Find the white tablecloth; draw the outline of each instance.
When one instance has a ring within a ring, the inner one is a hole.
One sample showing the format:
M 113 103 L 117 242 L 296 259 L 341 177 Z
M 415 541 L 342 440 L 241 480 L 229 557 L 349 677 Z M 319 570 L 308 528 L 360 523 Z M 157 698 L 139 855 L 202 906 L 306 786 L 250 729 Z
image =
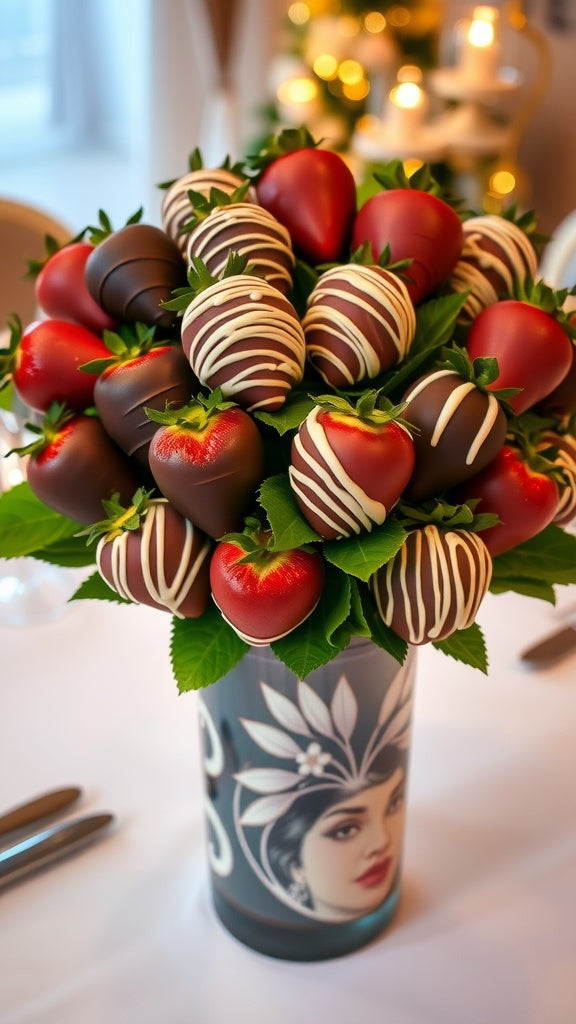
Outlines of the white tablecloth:
M 0 1024 L 286 1024 L 304 1021 L 356 1024 L 575 1024 L 576 1010 L 576 656 L 540 673 L 527 668 L 516 657 L 524 645 L 556 624 L 552 610 L 540 603 L 507 596 L 486 599 L 481 616 L 491 655 L 490 677 L 463 667 L 429 648 L 420 651 L 402 903 L 393 925 L 379 940 L 356 954 L 328 962 L 297 964 L 269 959 L 242 946 L 223 929 L 211 908 L 205 864 L 195 694 L 177 695 L 168 660 L 169 617 L 150 610 L 83 602 L 52 621 L 33 626 L 0 628 L 0 811 L 49 788 L 78 783 L 86 793 L 77 811 L 113 810 L 117 817 L 116 831 L 75 857 L 0 894 Z

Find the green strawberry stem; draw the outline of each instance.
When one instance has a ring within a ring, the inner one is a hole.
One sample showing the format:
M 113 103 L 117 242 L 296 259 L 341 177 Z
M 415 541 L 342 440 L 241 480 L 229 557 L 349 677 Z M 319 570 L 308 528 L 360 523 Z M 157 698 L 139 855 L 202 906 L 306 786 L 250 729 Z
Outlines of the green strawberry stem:
M 434 498 L 415 505 L 402 499 L 395 505 L 394 514 L 400 523 L 406 530 L 432 523 L 441 528 L 448 529 L 460 529 L 472 532 L 478 532 L 495 525 L 499 522 L 499 517 L 492 513 L 475 514 L 475 509 L 478 504 L 478 500 L 472 500 L 466 503 L 455 505 L 443 500 Z
M 193 214 L 180 230 L 180 234 L 188 234 L 200 223 L 208 217 L 213 210 L 244 202 L 251 182 L 247 179 L 230 194 L 216 187 L 212 187 L 208 195 L 191 189 L 186 193 L 193 209 Z
M 88 536 L 87 545 L 89 545 L 104 535 L 108 542 L 127 531 L 136 531 L 141 526 L 143 518 L 147 511 L 154 492 L 148 491 L 141 487 L 135 493 L 129 506 L 123 506 L 119 500 L 119 493 L 115 493 L 110 499 L 103 499 L 102 504 L 107 517 L 79 532 L 76 536 Z
M 314 403 L 326 411 L 356 418 L 367 424 L 380 425 L 395 421 L 409 432 L 414 429 L 405 421 L 401 419 L 401 414 L 405 408 L 406 402 L 395 405 L 382 394 L 380 390 L 367 390 L 358 397 L 355 405 L 339 394 L 330 394 L 314 397 Z
M 87 373 L 99 374 L 109 367 L 117 365 L 134 359 L 146 354 L 154 348 L 166 345 L 166 341 L 155 338 L 155 327 L 138 322 L 134 324 L 125 323 L 120 325 L 116 331 L 104 330 L 102 337 L 105 344 L 111 354 L 109 358 L 96 359 L 80 365 L 79 369 Z
M 217 388 L 206 396 L 199 394 L 186 406 L 175 409 L 170 408 L 168 404 L 163 411 L 145 407 L 144 411 L 150 420 L 164 426 L 176 426 L 182 429 L 197 432 L 203 431 L 214 417 L 226 410 L 237 407 L 237 403 L 223 399 L 221 388 Z
M 231 277 L 245 275 L 252 275 L 254 271 L 254 265 L 248 263 L 248 259 L 232 249 L 228 255 L 226 263 L 221 273 L 216 277 L 210 273 L 204 261 L 200 257 L 192 256 L 187 274 L 188 286 L 181 287 L 173 290 L 174 299 L 158 303 L 163 308 L 183 314 L 191 302 L 203 291 L 222 280 Z
M 31 433 L 38 435 L 35 439 L 24 446 L 12 449 L 7 455 L 14 454 L 21 456 L 37 456 L 53 443 L 62 429 L 76 414 L 63 403 L 59 402 L 53 402 L 45 414 L 40 426 L 33 423 L 26 423 L 25 428 Z

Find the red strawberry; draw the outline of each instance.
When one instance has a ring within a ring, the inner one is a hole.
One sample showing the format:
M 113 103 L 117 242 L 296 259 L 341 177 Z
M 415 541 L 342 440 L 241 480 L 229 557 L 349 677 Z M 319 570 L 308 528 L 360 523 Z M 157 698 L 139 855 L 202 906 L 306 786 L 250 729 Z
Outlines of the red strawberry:
M 109 353 L 103 340 L 83 326 L 66 321 L 48 319 L 31 323 L 22 331 L 20 322 L 16 317 L 11 324 L 11 336 L 9 346 L 0 352 L 0 378 L 11 379 L 23 402 L 33 409 L 44 412 L 55 402 L 63 402 L 71 409 L 81 411 L 93 404 L 95 379 L 79 369 L 84 363 L 105 357 Z
M 80 523 L 92 524 L 102 518 L 103 510 L 102 502 L 116 493 L 127 502 L 140 484 L 132 466 L 110 439 L 95 416 L 75 415 L 56 403 L 45 416 L 40 437 L 22 450 L 21 454 L 28 454 L 27 479 L 30 487 L 37 497 L 50 508 Z
M 335 396 L 320 399 L 301 425 L 293 441 L 289 474 L 291 486 L 302 513 L 316 532 L 325 539 L 338 539 L 371 530 L 374 525 L 382 523 L 408 483 L 414 464 L 414 445 L 408 430 L 397 419 L 397 410 L 383 411 L 375 407 L 377 393 L 371 392 L 362 397 L 355 408 L 343 399 Z
M 142 467 L 148 470 L 148 448 L 156 426 L 145 413 L 145 407 L 163 411 L 167 406 L 180 407 L 187 403 L 197 384 L 180 345 L 155 342 L 154 329 L 137 323 L 134 328 L 122 324 L 117 334 L 107 333 L 107 358 L 86 365 L 85 370 L 98 374 L 94 387 L 94 400 L 103 424 L 108 433 L 127 454 L 135 458 Z
M 432 523 L 412 530 L 395 556 L 375 573 L 371 580 L 371 588 L 378 612 L 383 621 L 408 643 L 415 644 L 438 641 L 447 637 L 456 630 L 468 628 L 473 623 L 480 604 L 489 588 L 492 572 L 492 562 L 485 544 L 479 535 L 462 529 L 442 529 Z
M 323 560 L 319 552 L 302 548 L 282 551 L 271 551 L 267 546 L 271 538 L 267 531 L 248 535 L 239 535 L 233 540 L 219 542 L 215 548 L 210 565 L 210 581 L 213 599 L 224 617 L 240 637 L 253 646 L 264 646 L 291 632 L 311 614 L 320 599 L 324 580 Z
M 203 533 L 185 519 L 164 499 L 150 499 L 150 495 L 139 489 L 127 509 L 114 500 L 108 503 L 106 509 L 111 518 L 98 524 L 92 534 L 103 533 L 97 548 L 96 558 L 99 572 L 110 587 L 126 600 L 171 612 L 179 618 L 197 618 L 205 611 L 209 597 L 209 559 L 210 543 Z
M 88 291 L 85 280 L 85 265 L 94 248 L 90 242 L 76 241 L 51 252 L 39 271 L 35 281 L 35 294 L 39 306 L 48 317 L 76 322 L 96 333 L 101 333 L 105 330 L 114 328 L 116 321 L 104 311 Z
M 356 208 L 356 187 L 352 173 L 342 157 L 330 150 L 315 148 L 316 144 L 305 129 L 286 129 L 274 138 L 252 161 L 255 166 L 267 165 L 258 178 L 256 186 L 258 202 L 289 230 L 295 251 L 305 259 L 314 263 L 336 260 L 348 246 L 350 231 Z
M 355 218 L 352 231 L 352 247 L 357 250 L 366 242 L 370 243 L 375 263 L 387 247 L 391 262 L 410 260 L 405 272 L 407 289 L 415 305 L 449 278 L 461 254 L 463 239 L 462 225 L 458 214 L 445 200 L 425 189 L 434 187 L 427 177 L 415 175 L 409 179 L 401 171 L 397 179 L 401 187 L 390 187 L 387 178 L 375 175 L 376 179 L 388 189 L 371 196 L 359 210 Z
M 150 470 L 161 492 L 180 513 L 215 539 L 240 528 L 243 516 L 263 475 L 263 443 L 256 424 L 248 414 L 232 403 L 223 402 L 219 392 L 213 392 L 206 401 L 201 395 L 189 405 L 178 410 L 160 412 L 146 410 L 154 424 L 162 424 L 153 436 L 149 451 Z

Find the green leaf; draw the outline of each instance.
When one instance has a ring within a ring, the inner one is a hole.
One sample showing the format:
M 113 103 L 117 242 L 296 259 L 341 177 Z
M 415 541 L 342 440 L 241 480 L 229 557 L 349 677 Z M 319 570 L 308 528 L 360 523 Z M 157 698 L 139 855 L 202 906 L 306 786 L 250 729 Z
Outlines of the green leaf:
M 349 642 L 349 633 L 340 633 L 340 628 L 349 616 L 351 601 L 351 582 L 345 575 L 328 566 L 323 594 L 318 605 L 312 614 L 298 627 L 282 639 L 275 641 L 270 645 L 277 656 L 298 678 L 303 679 L 317 668 L 331 661 Z
M 454 332 L 458 317 L 467 297 L 465 292 L 434 299 L 420 305 L 417 310 L 416 323 L 416 332 L 408 354 L 404 361 L 385 376 L 382 383 L 376 382 L 385 394 L 400 394 L 412 380 L 426 369 L 426 364 L 430 361 L 434 354 L 450 341 Z
M 253 417 L 273 427 L 281 435 L 297 429 L 315 405 L 314 399 L 301 391 L 295 391 L 288 396 L 284 404 L 279 411 L 274 413 L 260 412 L 255 412 Z
M 367 582 L 373 573 L 392 558 L 400 548 L 406 536 L 406 532 L 396 519 L 392 517 L 369 533 L 363 533 L 358 536 L 341 540 L 326 542 L 323 546 L 323 553 L 326 559 L 347 573 Z
M 249 647 L 235 632 L 222 617 L 216 606 L 211 601 L 204 614 L 196 619 L 183 619 L 173 618 L 171 641 L 171 658 L 172 668 L 179 692 L 200 689 L 212 684 L 225 675 L 238 663 Z
M 56 565 L 71 568 L 76 568 L 95 564 L 95 549 L 88 547 L 84 538 L 74 536 L 64 538 L 37 552 L 30 552 L 31 557 Z
M 500 579 L 515 580 L 523 579 L 539 580 L 551 584 L 576 584 L 576 535 L 569 534 L 556 525 L 550 525 L 535 537 L 509 551 L 495 557 L 493 561 L 493 584 L 497 585 Z
M 503 576 L 498 576 L 497 578 L 493 578 L 490 585 L 490 592 L 494 594 L 499 594 L 512 591 L 525 596 L 533 598 L 540 599 L 552 604 L 556 604 L 556 596 L 552 584 L 546 582 L 538 579 L 532 579 L 527 577 L 517 578 L 507 578 Z
M 288 475 L 282 474 L 267 479 L 261 485 L 259 495 L 260 502 L 267 515 L 274 537 L 274 550 L 291 550 L 320 539 L 301 514 L 290 485 Z
M 45 549 L 65 538 L 71 537 L 82 528 L 79 524 L 48 508 L 35 496 L 27 483 L 23 482 L 10 490 L 0 495 L 0 557 L 11 558 L 26 556 L 32 554 L 36 557 Z
M 389 627 L 383 622 L 377 610 L 371 595 L 367 588 L 361 588 L 360 593 L 365 618 L 370 630 L 370 634 L 373 641 L 375 643 L 402 664 L 407 656 L 408 644 L 402 639 Z
M 89 599 L 104 600 L 122 604 L 130 604 L 134 603 L 123 598 L 107 584 L 98 571 L 96 571 L 82 583 L 72 596 L 70 600 L 78 600 Z
M 432 646 L 447 655 L 486 674 L 488 673 L 488 662 L 485 642 L 483 634 L 478 624 L 474 623 L 466 629 L 458 630 L 442 641 L 433 642 Z

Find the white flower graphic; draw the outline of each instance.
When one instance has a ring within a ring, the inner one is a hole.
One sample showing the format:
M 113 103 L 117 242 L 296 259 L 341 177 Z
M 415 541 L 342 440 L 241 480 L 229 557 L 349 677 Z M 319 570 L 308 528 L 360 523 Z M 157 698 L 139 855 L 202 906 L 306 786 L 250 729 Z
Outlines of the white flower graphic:
M 324 752 L 318 742 L 311 742 L 307 747 L 306 751 L 302 751 L 296 755 L 296 760 L 299 765 L 298 772 L 302 775 L 312 775 L 318 777 L 322 775 L 324 767 L 331 761 L 331 757 L 329 753 Z

